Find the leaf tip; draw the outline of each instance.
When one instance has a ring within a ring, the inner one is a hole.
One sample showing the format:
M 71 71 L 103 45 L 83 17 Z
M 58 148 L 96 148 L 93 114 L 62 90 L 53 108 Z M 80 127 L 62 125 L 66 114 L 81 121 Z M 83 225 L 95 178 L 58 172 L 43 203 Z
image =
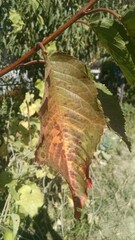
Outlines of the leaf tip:
M 88 178 L 87 185 L 87 189 L 91 189 L 92 187 L 92 179 L 90 178 Z
M 75 196 L 73 197 L 74 205 L 74 216 L 78 221 L 80 219 L 81 215 L 81 210 L 84 206 L 85 203 L 87 199 L 87 194 L 85 193 L 81 198 L 77 196 Z
M 81 210 L 84 206 L 88 196 L 87 193 L 86 191 L 82 197 L 74 196 L 73 195 L 74 207 L 74 217 L 78 220 L 80 219 L 81 215 Z M 92 187 L 92 182 L 91 178 L 88 178 L 87 181 L 87 189 L 91 189 Z

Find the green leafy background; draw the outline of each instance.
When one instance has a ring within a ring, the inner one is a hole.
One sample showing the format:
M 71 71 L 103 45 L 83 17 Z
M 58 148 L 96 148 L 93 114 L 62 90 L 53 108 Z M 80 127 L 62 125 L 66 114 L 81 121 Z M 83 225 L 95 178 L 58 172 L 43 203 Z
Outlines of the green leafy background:
M 93 187 L 89 194 L 87 202 L 82 212 L 82 216 L 80 221 L 76 221 L 73 217 L 73 203 L 67 185 L 60 175 L 55 173 L 46 166 L 39 166 L 33 161 L 34 157 L 34 151 L 39 134 L 40 128 L 37 114 L 43 92 L 43 85 L 44 66 L 38 65 L 20 69 L 22 70 L 18 73 L 10 74 L 1 78 L 0 95 L 0 182 L 0 239 L 8 240 L 33 239 L 58 239 L 73 240 L 77 239 L 112 240 L 121 240 L 134 239 L 135 235 L 134 213 L 135 207 L 135 191 L 134 163 L 135 109 L 133 104 L 131 104 L 131 96 L 134 97 L 134 85 L 130 90 L 129 96 L 126 102 L 121 103 L 126 122 L 126 127 L 128 138 L 132 143 L 132 152 L 130 153 L 124 142 L 113 132 L 106 130 L 98 149 L 93 158 L 93 163 L 89 170 L 93 180 Z M 117 1 L 98 1 L 97 6 L 108 7 L 115 9 L 123 15 L 122 22 L 129 35 L 123 30 L 123 26 L 116 21 L 112 21 L 112 17 L 108 14 L 100 13 L 100 17 L 107 17 L 108 23 L 103 19 L 98 26 L 99 15 L 95 15 L 96 19 L 88 16 L 84 19 L 94 28 L 95 33 L 83 24 L 77 23 L 74 25 L 52 43 L 48 47 L 50 52 L 61 50 L 72 54 L 87 62 L 91 61 L 93 62 L 100 58 L 108 49 L 125 74 L 129 83 L 133 85 L 134 63 L 134 8 L 128 11 L 130 5 L 134 4 L 134 1 L 128 1 L 124 0 L 122 4 Z M 63 22 L 86 2 L 82 0 L 78 1 L 29 1 L 25 2 L 16 0 L 0 0 L 0 52 L 1 66 L 7 65 L 29 50 L 38 41 L 52 33 Z M 111 43 L 108 34 L 107 36 L 108 41 L 105 42 L 102 30 L 110 34 L 114 34 L 118 30 L 117 36 Z M 116 55 L 117 49 L 126 59 L 127 63 L 126 68 L 122 69 L 125 63 Z M 39 201 L 35 202 L 34 207 L 30 212 L 28 208 L 35 198 L 35 194 L 39 196 Z M 34 58 L 41 58 L 42 54 L 39 52 Z M 28 200 L 26 205 L 25 200 L 26 196 Z M 109 31 L 112 26 L 112 32 Z M 99 44 L 99 39 L 102 44 Z

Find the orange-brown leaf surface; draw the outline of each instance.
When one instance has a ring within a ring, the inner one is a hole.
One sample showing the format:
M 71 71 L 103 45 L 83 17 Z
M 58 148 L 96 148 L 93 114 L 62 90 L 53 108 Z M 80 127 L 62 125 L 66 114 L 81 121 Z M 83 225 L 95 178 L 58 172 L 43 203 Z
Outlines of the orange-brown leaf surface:
M 80 211 L 77 209 L 83 207 L 87 198 L 87 190 L 91 185 L 91 180 L 89 177 L 89 164 L 91 163 L 91 159 L 102 134 L 105 123 L 102 111 L 97 102 L 97 91 L 93 82 L 87 75 L 85 65 L 76 59 L 68 55 L 61 53 L 54 53 L 48 60 L 46 74 L 46 88 L 44 97 L 40 111 L 41 121 L 41 126 L 40 141 L 35 154 L 36 156 L 36 161 L 47 164 L 60 173 L 65 178 L 69 185 L 73 198 L 75 210 L 75 217 L 80 218 Z

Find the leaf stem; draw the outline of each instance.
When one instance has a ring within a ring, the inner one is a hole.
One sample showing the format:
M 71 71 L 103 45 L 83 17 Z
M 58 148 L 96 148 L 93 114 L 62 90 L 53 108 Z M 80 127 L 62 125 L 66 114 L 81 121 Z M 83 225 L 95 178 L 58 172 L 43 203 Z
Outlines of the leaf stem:
M 73 16 L 65 23 L 59 27 L 59 28 L 50 35 L 47 38 L 43 39 L 41 43 L 45 46 L 47 44 L 51 41 L 52 41 L 58 36 L 65 30 L 75 22 L 86 14 L 86 11 L 94 5 L 98 0 L 90 0 L 82 9 Z M 2 76 L 10 71 L 14 69 L 19 65 L 22 63 L 36 52 L 41 48 L 37 45 L 34 47 L 28 52 L 16 61 L 0 71 L 0 76 Z
M 119 20 L 121 20 L 122 16 L 114 11 L 114 10 L 106 8 L 99 8 L 91 10 L 89 9 L 85 11 L 85 15 L 94 14 L 92 13 L 102 12 L 100 11 L 112 14 L 113 16 Z
M 37 63 L 43 63 L 44 65 L 45 61 L 46 60 L 41 59 L 35 60 L 37 59 L 24 63 L 19 64 L 18 67 L 26 66 Z

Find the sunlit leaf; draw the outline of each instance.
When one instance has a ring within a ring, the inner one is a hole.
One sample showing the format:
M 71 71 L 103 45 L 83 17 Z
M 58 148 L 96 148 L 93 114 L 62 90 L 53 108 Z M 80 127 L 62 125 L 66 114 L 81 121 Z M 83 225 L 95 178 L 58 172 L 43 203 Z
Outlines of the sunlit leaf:
M 39 178 L 43 178 L 45 175 L 45 169 L 38 169 L 36 172 L 36 177 Z
M 40 190 L 40 189 L 37 185 L 33 183 L 34 184 L 24 185 L 18 190 L 19 196 L 20 194 L 19 201 L 16 201 L 17 205 L 19 205 L 19 211 L 25 215 L 27 216 L 28 215 L 31 217 L 35 216 L 38 212 L 38 209 L 43 205 L 44 201 L 44 197 Z
M 39 14 L 37 19 L 41 26 L 45 25 L 44 24 L 44 20 L 41 15 L 40 16 Z
M 117 21 L 111 19 L 105 18 L 104 19 L 93 22 L 91 24 L 92 29 L 94 30 L 99 39 L 103 45 L 112 56 L 121 69 L 129 84 L 135 84 L 135 47 L 132 46 L 132 48 L 129 46 L 132 45 L 132 44 L 129 37 L 126 33 L 126 31 L 123 25 Z
M 14 232 L 9 229 L 7 229 L 4 234 L 3 239 L 6 240 L 16 240 L 16 239 L 13 234 L 13 233 Z
M 20 221 L 20 216 L 17 214 L 12 213 L 11 218 L 12 216 L 13 228 L 13 234 L 15 238 L 19 229 Z
M 39 91 L 39 95 L 42 99 L 43 96 L 44 90 L 44 82 L 39 79 L 38 79 L 35 84 L 35 86 Z
M 25 100 L 24 101 L 28 103 L 31 103 L 32 99 L 33 101 L 34 95 L 35 94 L 30 94 L 28 91 L 25 95 Z
M 79 218 L 81 213 L 77 210 L 84 206 L 87 196 L 87 187 L 91 187 L 91 180 L 89 177 L 89 164 L 91 163 L 91 159 L 103 132 L 104 125 L 105 123 L 102 111 L 97 102 L 97 91 L 93 82 L 86 73 L 86 69 L 85 65 L 69 55 L 57 53 L 52 55 L 48 61 L 48 65 L 46 73 L 46 90 L 40 112 L 41 120 L 41 131 L 40 142 L 36 152 L 36 161 L 47 164 L 59 172 L 67 181 L 71 190 L 75 208 L 75 217 Z
M 29 122 L 27 121 L 21 121 L 20 124 L 27 129 L 29 129 Z
M 55 53 L 57 49 L 56 48 L 56 42 L 54 41 L 52 42 L 50 42 L 46 47 L 46 51 L 50 54 L 54 53 L 54 51 Z
M 11 20 L 12 24 L 13 27 L 15 32 L 18 32 L 22 30 L 24 23 L 20 15 L 15 9 L 11 9 L 9 13 L 9 19 Z
M 30 117 L 36 113 L 37 112 L 38 112 L 40 104 L 40 99 L 37 99 L 35 102 L 33 98 L 34 98 L 34 94 L 31 94 L 27 92 L 25 96 L 25 98 L 21 105 L 20 106 L 20 110 L 23 116 L 24 115 L 26 117 Z

